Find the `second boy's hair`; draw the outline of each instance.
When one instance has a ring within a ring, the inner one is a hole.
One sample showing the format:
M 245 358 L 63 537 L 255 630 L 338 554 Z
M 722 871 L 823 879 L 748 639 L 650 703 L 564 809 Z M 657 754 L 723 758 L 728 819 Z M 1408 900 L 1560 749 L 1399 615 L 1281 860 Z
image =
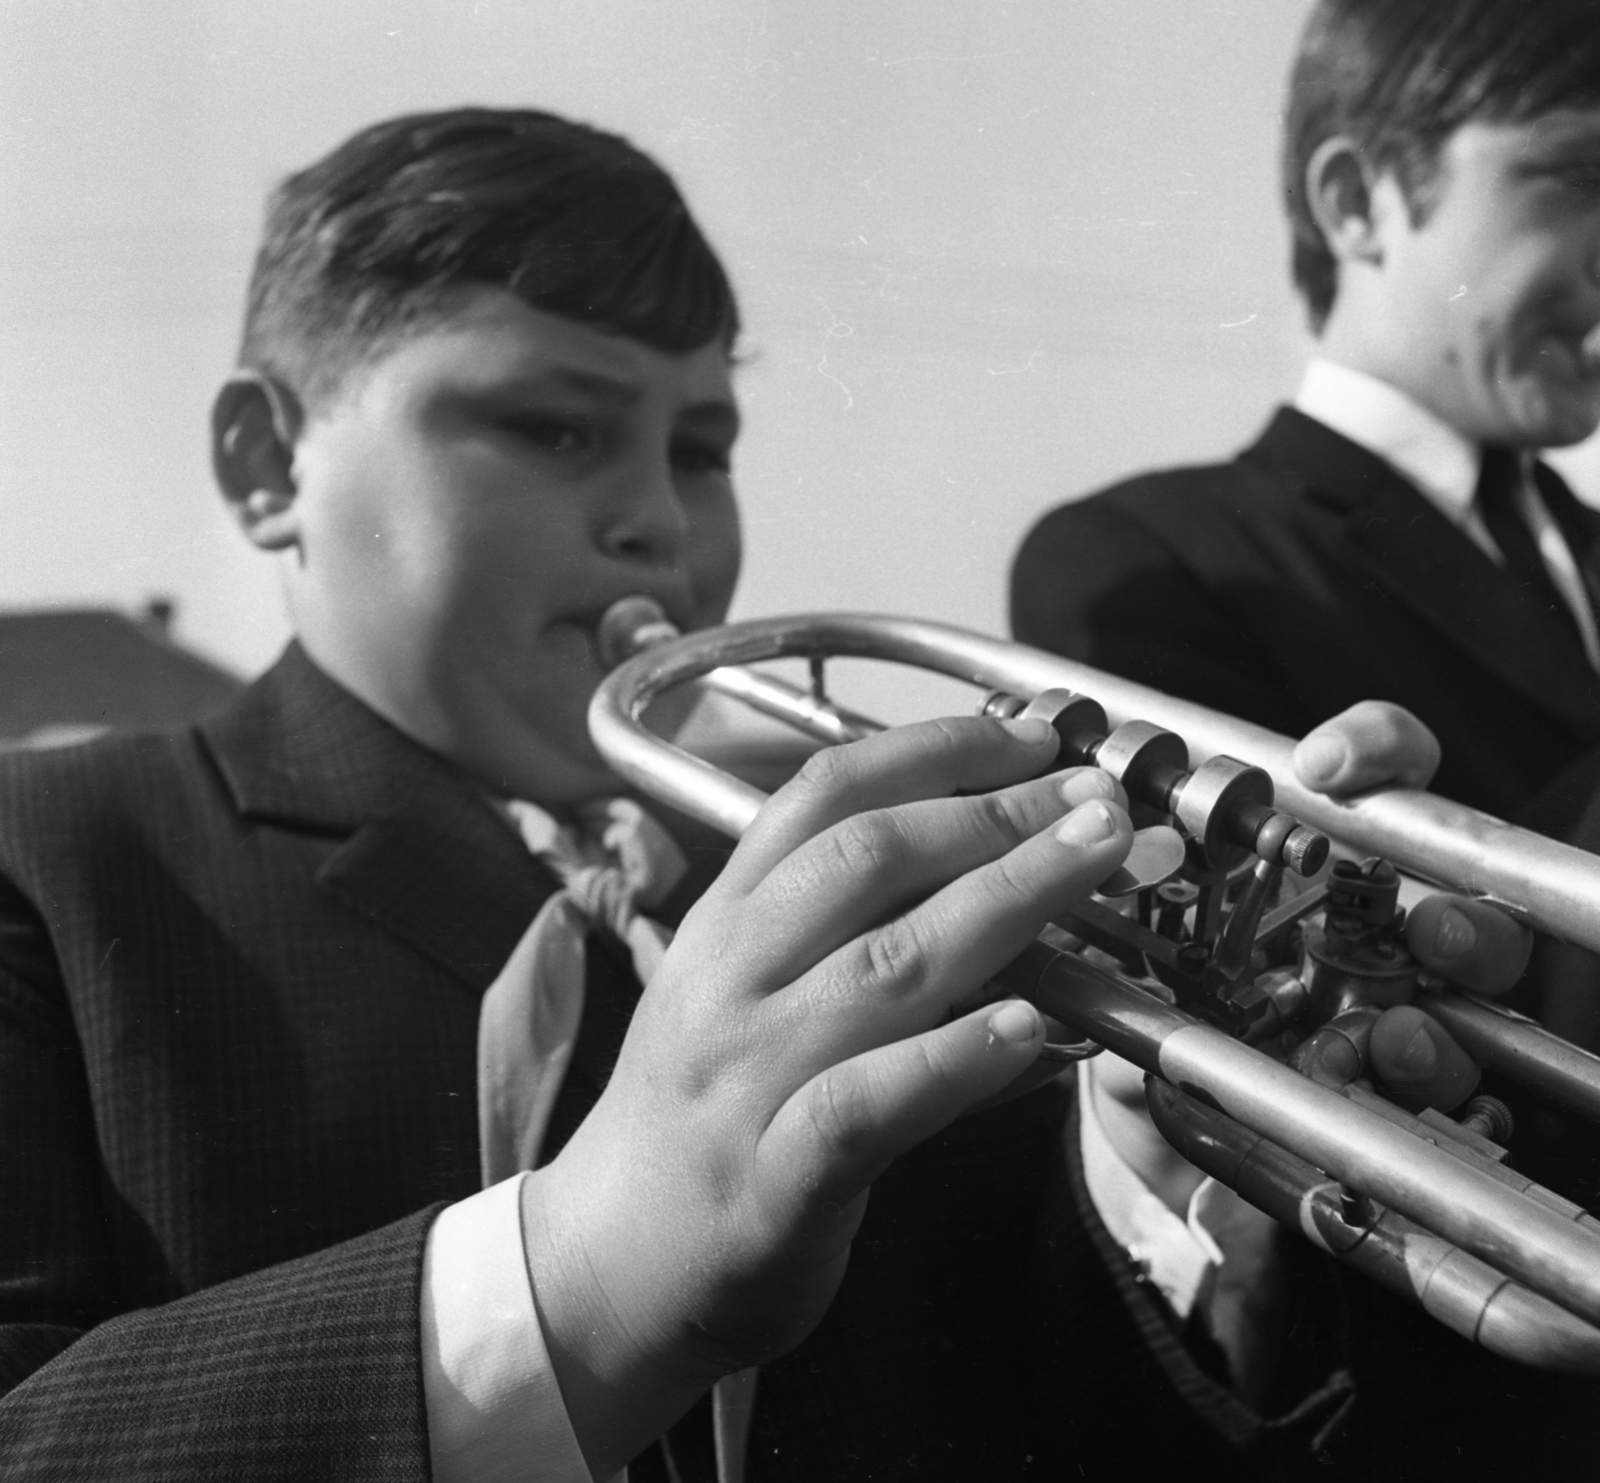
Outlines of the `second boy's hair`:
M 537 309 L 562 315 L 676 355 L 719 340 L 731 349 L 739 329 L 736 301 L 727 276 L 667 172 L 623 138 L 540 111 L 468 108 L 394 118 L 363 129 L 321 160 L 284 181 L 270 198 L 263 240 L 252 275 L 239 363 L 284 381 L 309 405 L 332 394 L 348 373 L 407 334 L 445 317 L 464 286 L 504 287 Z
M 1417 221 L 1424 221 L 1431 206 L 1440 150 L 1453 132 L 1467 122 L 1520 123 L 1557 109 L 1600 105 L 1600 4 L 1595 0 L 1319 0 L 1303 35 L 1290 83 L 1283 162 L 1283 190 L 1292 230 L 1292 274 L 1318 329 L 1326 318 L 1337 292 L 1337 266 L 1306 200 L 1306 170 L 1314 151 L 1328 138 L 1344 133 L 1354 140 L 1376 172 L 1393 172 Z

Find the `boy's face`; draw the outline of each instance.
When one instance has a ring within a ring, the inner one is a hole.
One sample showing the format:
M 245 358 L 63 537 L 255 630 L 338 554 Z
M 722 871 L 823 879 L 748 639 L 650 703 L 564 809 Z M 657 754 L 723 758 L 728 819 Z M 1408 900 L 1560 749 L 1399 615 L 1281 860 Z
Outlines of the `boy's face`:
M 449 322 L 408 339 L 353 378 L 336 400 L 309 417 L 293 449 L 295 544 L 285 565 L 292 616 L 307 650 L 338 679 L 409 734 L 459 763 L 491 790 L 562 805 L 616 789 L 588 738 L 585 710 L 604 669 L 596 648 L 596 625 L 608 605 L 631 593 L 652 595 L 685 630 L 715 624 L 724 618 L 741 562 L 739 525 L 729 469 L 739 423 L 726 352 L 718 343 L 678 356 L 531 308 L 506 291 L 474 290 Z
M 1553 113 L 1519 125 L 1466 124 L 1443 147 L 1435 205 L 1420 228 L 1398 218 L 1385 243 L 1389 341 L 1421 397 L 1455 427 L 1480 442 L 1527 447 L 1564 446 L 1584 439 L 1600 424 L 1600 341 L 1585 355 L 1584 342 L 1600 324 L 1600 109 Z

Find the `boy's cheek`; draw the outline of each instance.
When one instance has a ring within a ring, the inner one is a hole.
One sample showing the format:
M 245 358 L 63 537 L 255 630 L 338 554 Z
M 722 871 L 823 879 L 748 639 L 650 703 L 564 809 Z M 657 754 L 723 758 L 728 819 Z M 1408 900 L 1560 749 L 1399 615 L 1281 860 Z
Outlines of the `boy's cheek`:
M 730 493 L 724 506 L 712 516 L 698 521 L 691 527 L 688 556 L 696 604 L 695 627 L 718 625 L 724 620 L 736 587 L 742 564 L 742 533 L 736 504 Z

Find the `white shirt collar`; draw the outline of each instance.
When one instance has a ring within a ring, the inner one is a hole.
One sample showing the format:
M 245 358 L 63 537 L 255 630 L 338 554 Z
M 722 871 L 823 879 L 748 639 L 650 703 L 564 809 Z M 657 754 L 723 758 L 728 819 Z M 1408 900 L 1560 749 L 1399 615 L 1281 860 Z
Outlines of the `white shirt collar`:
M 1481 456 L 1475 444 L 1406 394 L 1374 376 L 1322 358 L 1311 359 L 1294 402 L 1296 408 L 1385 460 L 1415 485 L 1452 522 L 1464 526 L 1471 518 Z

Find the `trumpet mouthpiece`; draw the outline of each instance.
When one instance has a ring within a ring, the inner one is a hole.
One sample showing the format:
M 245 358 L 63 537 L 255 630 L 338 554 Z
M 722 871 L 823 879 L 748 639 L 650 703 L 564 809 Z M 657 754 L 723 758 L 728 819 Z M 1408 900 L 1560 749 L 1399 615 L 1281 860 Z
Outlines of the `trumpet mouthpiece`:
M 643 650 L 680 636 L 679 630 L 667 617 L 660 603 L 645 595 L 633 595 L 618 600 L 605 611 L 598 626 L 597 639 L 601 660 L 609 668 L 614 668 Z

